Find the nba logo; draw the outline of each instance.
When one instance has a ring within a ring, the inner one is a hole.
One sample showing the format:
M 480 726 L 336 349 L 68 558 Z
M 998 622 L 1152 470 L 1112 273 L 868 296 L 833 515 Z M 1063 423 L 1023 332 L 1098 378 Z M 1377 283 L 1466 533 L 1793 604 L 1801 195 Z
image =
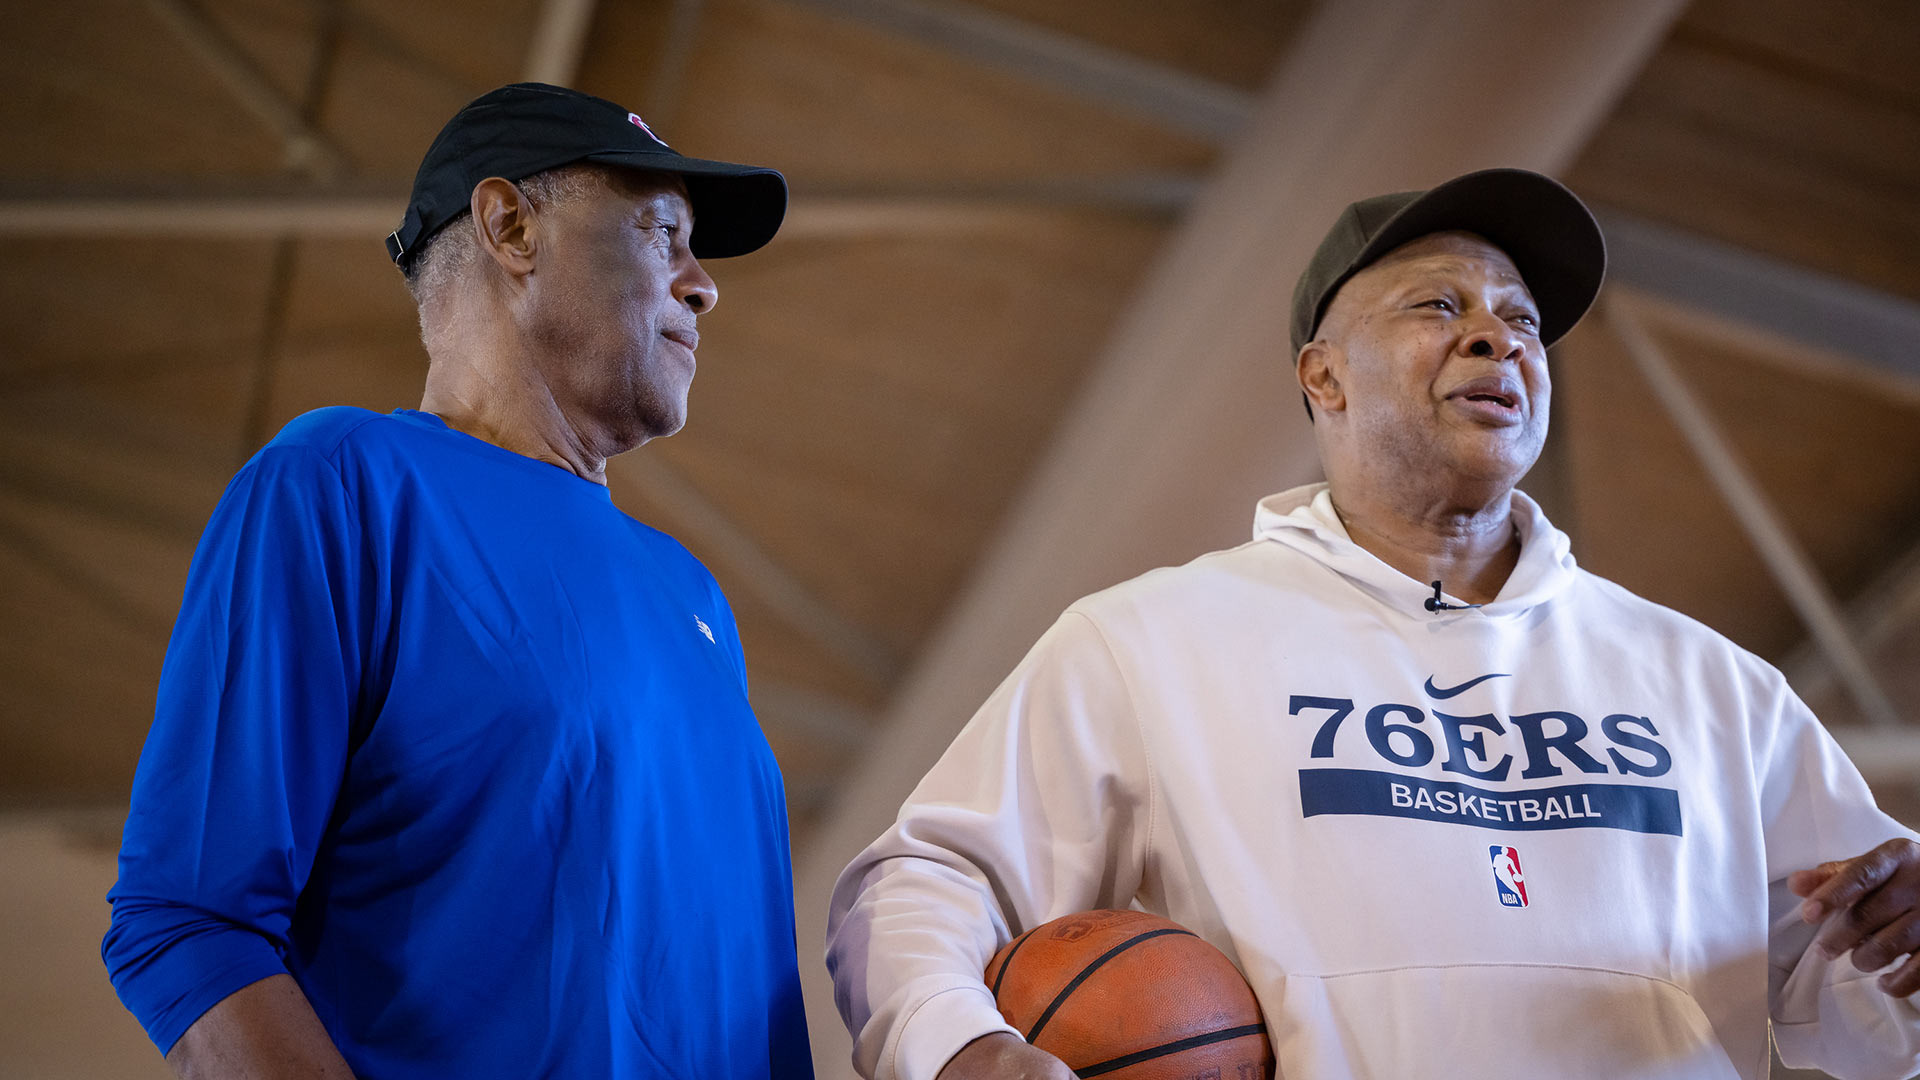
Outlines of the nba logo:
M 1503 906 L 1524 908 L 1528 906 L 1528 897 L 1517 849 L 1511 846 L 1490 846 L 1490 858 L 1498 900 Z

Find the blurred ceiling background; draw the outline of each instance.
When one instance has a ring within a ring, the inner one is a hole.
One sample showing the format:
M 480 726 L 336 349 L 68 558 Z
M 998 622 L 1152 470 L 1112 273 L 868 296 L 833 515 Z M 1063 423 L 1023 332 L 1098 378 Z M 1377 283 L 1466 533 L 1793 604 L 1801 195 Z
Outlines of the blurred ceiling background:
M 1338 204 L 1490 164 L 1555 171 L 1603 215 L 1615 262 L 1601 310 L 1554 352 L 1554 436 L 1528 482 L 1590 569 L 1702 620 L 1785 669 L 1901 818 L 1920 816 L 1920 259 L 1920 8 L 1904 0 L 1637 0 L 1600 14 L 1517 0 L 1194 0 L 480 0 L 74 0 L 8 6 L 0 52 L 14 78 L 0 115 L 0 287 L 12 305 L 0 333 L 0 760 L 1 1074 L 45 1077 L 165 1074 L 112 999 L 90 950 L 169 627 L 198 531 L 232 471 L 291 417 L 320 405 L 415 406 L 425 367 L 409 299 L 379 240 L 397 222 L 419 154 L 459 105 L 501 82 L 543 77 L 625 103 L 686 153 L 778 166 L 794 186 L 788 228 L 762 253 L 709 265 L 723 302 L 707 319 L 688 429 L 613 463 L 615 501 L 705 558 L 735 603 L 763 723 L 788 779 L 806 961 L 833 872 L 881 827 L 927 761 L 1063 604 L 1089 589 L 1244 538 L 1256 494 L 1313 477 L 1283 346 L 1286 291 Z M 838 1025 L 815 985 L 809 1003 L 817 1038 Z

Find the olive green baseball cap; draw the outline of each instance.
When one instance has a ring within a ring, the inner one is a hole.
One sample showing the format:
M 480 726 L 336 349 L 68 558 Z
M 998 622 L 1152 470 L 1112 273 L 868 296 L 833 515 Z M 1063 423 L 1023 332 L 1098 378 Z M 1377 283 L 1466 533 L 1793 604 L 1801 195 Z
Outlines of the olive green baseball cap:
M 1338 217 L 1296 285 L 1292 302 L 1291 337 L 1294 354 L 1313 339 L 1330 303 L 1345 282 L 1385 254 L 1421 236 L 1444 231 L 1474 232 L 1505 252 L 1514 263 L 1540 311 L 1542 345 L 1553 345 L 1580 320 L 1597 296 L 1607 263 L 1604 240 L 1594 216 L 1574 193 L 1548 176 L 1520 169 L 1502 168 L 1467 173 L 1428 190 L 1380 195 L 1351 204 Z

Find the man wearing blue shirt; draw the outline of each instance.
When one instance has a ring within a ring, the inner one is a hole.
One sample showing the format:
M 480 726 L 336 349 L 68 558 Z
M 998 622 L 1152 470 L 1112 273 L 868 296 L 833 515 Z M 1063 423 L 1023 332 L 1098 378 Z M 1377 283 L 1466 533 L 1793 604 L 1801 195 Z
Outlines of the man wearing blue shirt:
M 103 955 L 120 996 L 184 1077 L 810 1077 L 794 949 L 787 829 L 780 774 L 748 706 L 742 655 L 731 612 L 709 573 L 676 543 L 616 510 L 605 486 L 605 460 L 682 427 L 700 316 L 717 296 L 698 259 L 743 254 L 768 242 L 785 212 L 786 184 L 774 171 L 681 157 L 624 107 L 559 88 L 526 83 L 491 92 L 460 111 L 429 149 L 390 251 L 418 301 L 430 366 L 421 410 L 322 409 L 291 422 L 228 486 L 197 551 L 161 679 L 155 720 L 136 778 Z

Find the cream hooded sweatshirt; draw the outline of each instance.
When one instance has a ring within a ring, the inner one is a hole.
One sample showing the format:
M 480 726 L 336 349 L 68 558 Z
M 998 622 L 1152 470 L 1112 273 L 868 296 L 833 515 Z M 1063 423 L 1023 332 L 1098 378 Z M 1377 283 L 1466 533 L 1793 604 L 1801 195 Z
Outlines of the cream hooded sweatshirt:
M 1846 958 L 1822 960 L 1783 880 L 1789 872 L 1861 853 L 1907 831 L 1877 810 L 1860 775 L 1773 668 L 1701 625 L 1576 568 L 1566 540 L 1522 493 L 1512 499 L 1522 556 L 1497 599 L 1478 609 L 1427 611 L 1430 591 L 1351 543 L 1320 484 L 1269 497 L 1258 506 L 1254 542 L 1127 582 L 1073 604 L 975 715 L 883 834 L 840 877 L 831 906 L 827 960 L 863 1076 L 928 1080 L 969 1040 L 1007 1027 L 979 977 L 992 952 L 1026 928 L 1081 909 L 1136 906 L 1181 922 L 1232 957 L 1258 994 L 1283 1078 L 1761 1079 L 1767 1075 L 1769 1017 L 1783 1060 L 1851 1078 L 1902 1078 L 1920 1068 L 1920 1010 L 1884 994 Z

